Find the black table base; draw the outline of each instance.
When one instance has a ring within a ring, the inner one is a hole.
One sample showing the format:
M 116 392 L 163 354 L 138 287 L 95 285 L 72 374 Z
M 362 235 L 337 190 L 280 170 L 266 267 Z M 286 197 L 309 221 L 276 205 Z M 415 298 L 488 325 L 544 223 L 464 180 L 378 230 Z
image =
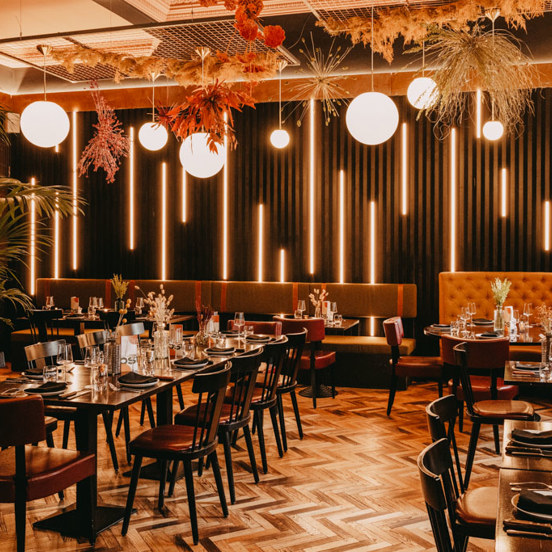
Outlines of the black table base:
M 317 386 L 316 394 L 316 398 L 325 398 L 332 397 L 332 391 L 331 387 L 321 384 Z M 300 396 L 311 398 L 313 397 L 312 387 L 308 386 L 298 392 Z M 338 393 L 336 390 L 334 394 L 335 397 Z

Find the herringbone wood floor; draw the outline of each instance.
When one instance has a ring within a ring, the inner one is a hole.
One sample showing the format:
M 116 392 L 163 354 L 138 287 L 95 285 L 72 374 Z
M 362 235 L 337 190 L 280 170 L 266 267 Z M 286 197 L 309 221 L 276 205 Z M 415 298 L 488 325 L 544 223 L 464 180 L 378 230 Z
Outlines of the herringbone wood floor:
M 132 518 L 128 535 L 122 538 L 120 524 L 100 535 L 95 547 L 96 551 L 179 551 L 183 550 L 248 552 L 341 551 L 415 552 L 435 549 L 433 540 L 419 486 L 416 464 L 417 455 L 428 442 L 424 406 L 438 394 L 432 384 L 417 384 L 398 394 L 391 418 L 385 416 L 387 392 L 382 390 L 340 389 L 336 399 L 322 399 L 314 411 L 310 399 L 299 397 L 305 434 L 304 440 L 299 441 L 291 410 L 287 411 L 289 450 L 282 460 L 278 457 L 269 421 L 265 424 L 268 444 L 269 471 L 256 486 L 247 468 L 248 463 L 242 438 L 234 454 L 237 503 L 230 507 L 229 518 L 222 517 L 212 475 L 209 471 L 195 481 L 199 522 L 200 544 L 194 548 L 191 538 L 185 486 L 183 481 L 177 485 L 175 497 L 166 500 L 166 510 L 162 513 L 156 510 L 157 483 L 140 480 L 135 505 L 138 511 Z M 56 513 L 63 505 L 54 496 L 28 504 L 27 551 L 62 550 L 90 550 L 88 543 L 63 538 L 54 533 L 32 530 L 32 522 Z M 101 438 L 99 464 L 99 501 L 125 505 L 129 479 L 113 472 L 106 445 Z M 474 485 L 496 483 L 498 459 L 491 451 L 491 431 L 483 433 L 483 449 L 478 450 L 472 481 Z M 0 505 L 0 551 L 15 550 L 13 505 Z M 473 540 L 469 549 L 473 551 L 494 550 L 493 542 Z M 130 410 L 133 435 L 139 432 L 137 407 Z M 117 439 L 119 458 L 125 469 L 122 436 Z M 74 502 L 75 492 L 74 487 L 66 492 L 65 506 Z M 538 408 L 544 419 L 550 418 L 547 405 L 539 403 Z M 467 449 L 468 433 L 459 436 L 463 454 Z M 59 429 L 55 442 L 60 443 L 61 437 Z

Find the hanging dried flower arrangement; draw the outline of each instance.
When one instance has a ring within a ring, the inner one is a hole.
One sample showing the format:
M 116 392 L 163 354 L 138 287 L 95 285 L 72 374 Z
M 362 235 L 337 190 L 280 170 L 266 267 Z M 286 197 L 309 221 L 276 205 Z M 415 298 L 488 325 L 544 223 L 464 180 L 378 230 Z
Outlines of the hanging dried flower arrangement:
M 129 140 L 124 134 L 121 123 L 117 118 L 114 111 L 108 104 L 97 88 L 96 83 L 92 83 L 91 88 L 96 110 L 98 117 L 98 123 L 93 125 L 96 130 L 93 136 L 82 153 L 78 166 L 80 176 L 87 174 L 92 164 L 95 172 L 100 168 L 104 169 L 107 183 L 113 183 L 119 167 L 121 157 L 127 157 L 129 150 Z

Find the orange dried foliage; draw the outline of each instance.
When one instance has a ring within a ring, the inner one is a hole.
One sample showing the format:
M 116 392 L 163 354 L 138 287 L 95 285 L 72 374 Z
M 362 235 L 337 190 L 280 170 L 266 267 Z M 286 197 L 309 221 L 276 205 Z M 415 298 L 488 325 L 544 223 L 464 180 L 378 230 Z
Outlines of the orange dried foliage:
M 285 32 L 281 26 L 277 25 L 269 25 L 264 27 L 263 34 L 264 32 L 264 42 L 267 47 L 274 48 L 278 47 L 282 44 L 285 39 Z

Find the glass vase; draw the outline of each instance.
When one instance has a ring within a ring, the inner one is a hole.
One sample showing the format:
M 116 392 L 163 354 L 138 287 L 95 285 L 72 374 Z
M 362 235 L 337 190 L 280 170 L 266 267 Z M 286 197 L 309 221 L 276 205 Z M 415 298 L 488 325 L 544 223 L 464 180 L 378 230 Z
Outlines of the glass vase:
M 494 312 L 494 324 L 493 328 L 496 334 L 502 337 L 504 334 L 504 311 L 502 306 L 497 306 Z
M 124 299 L 120 298 L 117 298 L 114 303 L 114 311 L 118 313 L 125 308 L 125 303 Z
M 165 329 L 165 324 L 158 324 L 157 328 L 153 334 L 154 344 L 154 357 L 156 360 L 167 359 L 169 358 L 169 331 Z
M 320 318 L 322 317 L 321 308 L 320 306 L 316 306 L 315 311 L 314 317 L 316 318 Z
M 209 343 L 209 334 L 207 330 L 207 323 L 200 323 L 198 332 L 195 337 L 195 342 L 197 346 L 202 347 L 207 347 Z

